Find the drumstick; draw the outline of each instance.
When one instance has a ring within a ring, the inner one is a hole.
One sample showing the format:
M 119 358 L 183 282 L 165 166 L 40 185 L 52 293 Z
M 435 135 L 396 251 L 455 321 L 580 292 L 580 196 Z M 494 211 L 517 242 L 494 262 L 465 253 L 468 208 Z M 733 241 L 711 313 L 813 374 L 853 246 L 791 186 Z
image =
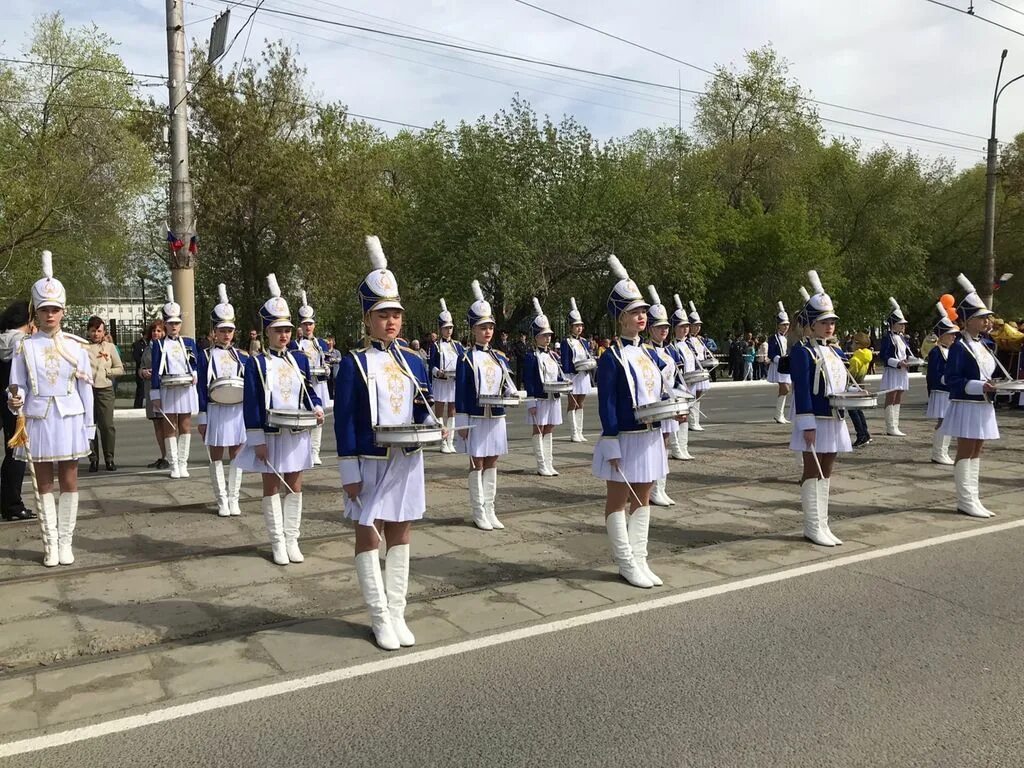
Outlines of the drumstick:
M 264 461 L 264 462 L 280 480 L 290 494 L 294 494 L 295 492 L 287 482 L 283 476 L 274 466 L 269 460 L 269 458 Z
M 619 464 L 616 464 L 616 470 L 629 490 L 632 495 L 634 499 L 640 507 L 644 506 L 632 486 L 626 478 Z
M 825 479 L 820 463 L 818 456 L 816 452 L 813 442 L 809 447 L 817 467 L 818 473 L 821 480 Z

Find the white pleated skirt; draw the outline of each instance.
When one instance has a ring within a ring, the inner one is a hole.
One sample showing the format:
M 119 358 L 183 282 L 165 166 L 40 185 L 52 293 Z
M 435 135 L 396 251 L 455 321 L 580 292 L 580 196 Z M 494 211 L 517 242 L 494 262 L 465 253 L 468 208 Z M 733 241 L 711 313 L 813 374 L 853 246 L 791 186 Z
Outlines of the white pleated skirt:
M 787 373 L 779 373 L 777 364 L 774 361 L 770 363 L 767 375 L 767 380 L 772 383 L 783 383 L 788 384 L 792 383 L 791 375 Z
M 609 460 L 611 440 L 606 438 L 599 439 L 595 446 L 592 464 L 592 474 L 600 480 L 622 482 L 624 477 L 630 483 L 649 483 L 666 477 L 669 470 L 667 453 L 660 430 L 650 430 L 645 432 L 635 433 L 623 433 L 618 436 L 619 445 L 622 456 L 620 461 L 621 475 L 612 466 Z
M 304 430 L 297 432 L 285 431 L 275 434 L 266 434 L 266 443 L 268 451 L 268 461 L 276 470 L 282 474 L 307 470 L 313 466 L 312 460 L 311 437 L 309 430 Z M 273 473 L 269 465 L 255 458 L 255 447 L 247 443 L 238 454 L 235 462 L 244 472 Z
M 679 431 L 680 423 L 673 418 L 665 419 L 660 422 L 661 426 L 661 433 L 664 435 L 669 434 L 673 434 Z
M 880 384 L 880 390 L 888 390 L 909 391 L 909 373 L 907 369 L 899 368 L 891 368 L 886 366 L 883 372 Z
M 435 402 L 451 403 L 455 403 L 455 382 L 454 378 L 446 379 L 433 378 L 432 382 L 433 386 L 433 394 Z
M 456 430 L 456 448 L 458 452 L 477 458 L 506 455 L 508 450 L 506 417 L 492 417 L 488 418 L 470 417 L 470 424 L 473 428 L 468 431 L 468 437 L 464 441 Z
M 55 406 L 51 404 L 47 417 L 43 419 L 26 418 L 26 430 L 29 441 L 28 449 L 33 462 L 54 462 L 75 460 L 89 455 L 90 451 L 87 428 L 84 415 L 67 416 L 63 417 L 58 414 Z
M 591 393 L 592 389 L 590 374 L 587 371 L 582 373 L 577 373 L 572 375 L 572 382 L 573 386 L 572 395 L 587 395 Z
M 556 426 L 562 424 L 562 411 L 560 398 L 549 398 L 535 400 L 536 408 L 536 415 L 531 414 L 529 406 L 527 407 L 526 414 L 526 423 L 535 426 Z
M 845 453 L 853 450 L 848 427 L 845 419 L 816 417 L 815 451 L 820 454 L 827 453 Z M 803 430 L 798 428 L 794 422 L 791 440 L 789 448 L 794 451 L 802 452 L 807 451 Z
M 975 401 L 950 400 L 940 430 L 943 434 L 958 438 L 990 440 L 999 439 L 1000 435 L 994 407 L 991 402 Z
M 423 452 L 419 451 L 407 456 L 402 450 L 393 448 L 391 456 L 385 459 L 359 458 L 362 481 L 362 486 L 357 502 L 345 497 L 344 508 L 345 517 L 362 525 L 371 525 L 374 521 L 397 522 L 422 520 L 426 510 Z
M 160 393 L 159 409 L 166 414 L 198 414 L 198 395 L 195 385 L 187 387 L 173 387 L 161 388 Z
M 930 418 L 940 419 L 944 418 L 949 402 L 949 393 L 941 390 L 935 390 L 930 393 L 927 405 L 926 416 Z
M 316 381 L 314 385 L 314 390 L 320 399 L 324 410 L 333 407 L 333 402 L 329 395 L 328 381 Z
M 698 395 L 699 394 L 710 389 L 711 384 L 710 380 L 706 380 L 689 385 L 691 390 L 694 395 Z
M 230 405 L 222 405 L 210 402 L 207 407 L 207 428 L 204 442 L 207 446 L 218 447 L 231 447 L 244 444 L 246 440 L 246 432 L 242 404 Z

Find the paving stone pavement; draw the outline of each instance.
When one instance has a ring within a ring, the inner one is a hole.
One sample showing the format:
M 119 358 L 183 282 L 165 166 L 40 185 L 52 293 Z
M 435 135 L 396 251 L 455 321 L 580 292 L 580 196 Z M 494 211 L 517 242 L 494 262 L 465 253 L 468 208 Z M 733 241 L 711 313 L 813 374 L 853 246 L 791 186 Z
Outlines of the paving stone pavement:
M 114 478 L 83 493 L 74 566 L 43 569 L 35 525 L 0 525 L 0 737 L 315 670 L 377 657 L 352 567 L 352 530 L 340 517 L 340 484 L 334 467 L 321 467 L 306 475 L 303 564 L 280 567 L 270 562 L 257 498 L 258 478 L 246 478 L 241 518 L 217 518 L 203 469 L 188 480 Z M 464 457 L 430 454 L 428 464 L 428 514 L 414 532 L 408 617 L 419 647 L 631 601 L 986 524 L 953 513 L 951 468 L 929 464 L 930 426 L 923 418 L 904 418 L 909 439 L 878 438 L 871 447 L 842 458 L 832 484 L 831 516 L 845 545 L 830 551 L 801 540 L 796 457 L 785 448 L 790 430 L 773 424 L 717 425 L 692 438 L 693 462 L 672 462 L 668 490 L 678 505 L 654 510 L 650 546 L 652 563 L 667 585 L 657 591 L 636 590 L 618 579 L 610 560 L 603 522 L 603 487 L 589 475 L 592 445 L 556 441 L 557 478 L 537 478 L 527 443 L 501 462 L 497 507 L 507 529 L 484 534 L 468 524 Z M 982 474 L 983 495 L 1000 522 L 1024 516 L 1020 458 L 1024 442 L 1024 417 L 1001 418 L 1002 440 L 986 449 Z

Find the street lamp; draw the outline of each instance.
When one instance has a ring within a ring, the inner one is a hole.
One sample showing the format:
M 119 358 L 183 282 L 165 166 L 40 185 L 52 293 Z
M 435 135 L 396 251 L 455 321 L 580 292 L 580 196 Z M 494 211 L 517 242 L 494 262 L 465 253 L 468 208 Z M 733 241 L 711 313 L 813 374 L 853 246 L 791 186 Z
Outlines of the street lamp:
M 142 293 L 141 299 L 142 303 L 142 324 L 144 328 L 146 324 L 146 308 L 145 285 L 145 278 L 146 276 L 144 271 L 140 271 L 138 274 L 140 280 Z
M 990 137 L 987 146 L 986 202 L 985 211 L 985 258 L 984 273 L 985 287 L 983 296 L 989 308 L 992 309 L 995 278 L 995 262 L 994 245 L 995 223 L 995 196 L 998 173 L 997 168 L 998 144 L 996 137 L 996 115 L 998 100 L 1004 90 L 1016 81 L 1024 78 L 1024 74 L 1017 76 L 1000 87 L 1000 82 L 1003 65 L 1008 51 L 1004 49 L 1001 54 L 992 107 L 992 117 Z

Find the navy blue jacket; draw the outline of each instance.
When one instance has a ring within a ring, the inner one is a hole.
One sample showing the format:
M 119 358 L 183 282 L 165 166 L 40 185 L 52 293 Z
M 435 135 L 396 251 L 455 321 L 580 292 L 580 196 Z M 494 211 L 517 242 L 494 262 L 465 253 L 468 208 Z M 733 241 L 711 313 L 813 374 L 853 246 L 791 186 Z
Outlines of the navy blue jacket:
M 802 430 L 815 429 L 814 423 L 807 417 L 837 417 L 838 411 L 832 408 L 825 392 L 824 372 L 818 370 L 815 358 L 808 345 L 816 342 L 800 342 L 790 352 L 790 366 L 793 389 L 797 428 Z M 836 346 L 820 345 L 824 347 L 824 354 L 834 354 L 844 361 L 847 356 Z
M 207 412 L 209 403 L 208 380 L 212 355 L 215 346 L 203 351 L 198 355 L 197 378 L 197 389 L 199 408 L 199 412 L 203 413 Z M 249 355 L 232 346 L 229 350 L 240 365 L 238 375 L 243 377 Z M 214 378 L 232 373 L 214 370 Z
M 502 352 L 491 348 L 487 350 L 481 345 L 475 345 L 460 356 L 457 364 L 456 375 L 455 406 L 457 414 L 480 417 L 488 416 L 497 417 L 502 417 L 506 415 L 506 409 L 501 406 L 481 406 L 478 402 L 477 381 L 476 370 L 469 357 L 473 350 L 488 351 L 501 366 L 505 376 L 509 376 L 509 368 L 506 355 Z M 504 391 L 508 388 L 503 384 L 500 391 Z
M 949 388 L 943 378 L 947 364 L 946 357 L 942 354 L 943 350 L 941 346 L 937 344 L 930 350 L 927 361 L 926 384 L 929 395 L 934 391 L 949 392 Z
M 559 394 L 551 394 L 544 391 L 537 354 L 550 354 L 558 364 L 559 360 L 550 347 L 548 350 L 542 351 L 535 349 L 530 349 L 524 359 L 523 383 L 528 397 L 538 399 L 560 398 Z M 563 378 L 560 372 L 559 381 Z
M 390 456 L 390 446 L 378 446 L 375 441 L 375 435 L 371 420 L 371 414 L 367 384 L 362 372 L 366 370 L 366 348 L 352 351 L 341 360 L 335 393 L 341 397 L 335 401 L 334 424 L 338 456 L 347 458 L 368 457 L 386 458 Z M 425 395 L 429 398 L 431 394 L 430 378 L 422 358 L 416 353 L 398 343 L 391 353 L 401 355 Z M 426 404 L 417 395 L 413 409 L 414 423 L 425 423 L 429 415 Z M 408 454 L 421 450 L 419 445 L 402 449 Z M 380 342 L 374 341 L 373 346 L 378 349 L 385 349 Z
M 883 337 L 881 342 L 880 355 L 883 362 L 886 367 L 894 368 L 899 367 L 890 365 L 890 360 L 896 358 L 896 345 L 895 338 L 896 334 L 889 330 Z M 909 356 L 909 345 L 906 352 Z
M 944 379 L 950 393 L 950 400 L 981 402 L 987 399 L 981 388 L 984 382 L 980 371 L 980 367 L 972 352 L 967 346 L 962 335 L 951 345 L 944 372 Z M 975 390 L 969 394 L 968 389 Z
M 633 368 L 619 358 L 621 341 L 601 355 L 598 361 L 597 373 L 599 413 L 602 425 L 602 437 L 617 437 L 620 433 L 645 432 L 652 428 L 660 428 L 660 422 L 655 422 L 649 425 L 635 421 L 634 404 L 626 375 L 633 377 L 633 391 L 642 386 Z M 654 353 L 652 348 L 647 349 L 660 369 L 666 364 Z M 668 399 L 670 394 L 663 392 L 663 399 Z
M 560 345 L 562 370 L 566 375 L 574 375 L 577 373 L 572 348 L 569 344 L 569 338 L 563 338 Z M 590 342 L 582 336 L 578 339 L 589 354 L 593 356 Z
M 151 390 L 160 390 L 160 373 L 162 357 L 162 344 L 173 342 L 166 337 L 160 340 L 154 339 L 151 343 L 152 371 L 151 386 Z M 192 372 L 197 372 L 197 362 L 199 355 L 199 351 L 197 346 L 195 340 L 189 337 L 180 337 L 186 348 L 186 353 L 189 367 Z
M 768 356 L 769 362 L 775 362 L 777 357 L 778 359 L 789 355 L 788 350 L 787 351 L 787 355 L 782 355 L 782 348 L 779 339 L 779 334 L 775 333 L 768 340 Z
M 428 353 L 428 372 L 432 375 L 435 368 L 441 368 L 441 364 L 439 343 L 432 344 Z M 457 359 L 461 359 L 465 353 L 465 349 L 461 343 L 453 339 L 449 339 L 450 343 L 452 343 L 456 351 Z
M 330 350 L 327 341 L 318 337 L 314 337 L 314 341 L 321 350 L 324 361 L 324 366 L 330 371 L 330 365 L 327 359 Z M 299 348 L 298 339 L 294 338 L 290 341 L 287 349 L 297 355 L 300 353 L 305 357 L 310 358 Z M 314 380 L 319 381 L 328 381 L 328 374 L 314 376 Z
M 247 358 L 244 375 L 243 414 L 246 430 L 260 430 L 268 434 L 280 433 L 280 428 L 270 426 L 267 421 L 267 410 L 264 383 L 267 374 L 266 359 L 268 355 L 281 356 L 285 354 L 268 351 Z M 315 391 L 310 373 L 308 358 L 304 355 L 291 355 L 302 375 L 303 391 L 299 398 L 299 409 L 313 411 L 324 406 Z M 270 407 L 274 408 L 275 404 L 271 395 Z

